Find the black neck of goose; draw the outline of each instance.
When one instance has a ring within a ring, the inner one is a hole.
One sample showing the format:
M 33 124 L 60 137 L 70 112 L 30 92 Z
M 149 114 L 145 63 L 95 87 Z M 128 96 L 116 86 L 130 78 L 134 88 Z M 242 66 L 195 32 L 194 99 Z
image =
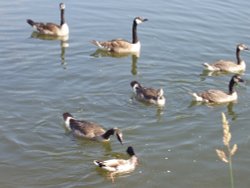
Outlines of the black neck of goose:
M 234 79 L 231 79 L 231 80 L 229 84 L 229 94 L 231 94 L 235 92 L 235 88 L 234 87 L 236 83 L 235 83 Z
M 241 61 L 240 54 L 240 49 L 238 47 L 236 51 L 237 64 L 239 65 Z
M 138 42 L 137 29 L 137 24 L 135 20 L 134 19 L 132 30 L 132 43 L 134 44 Z
M 115 134 L 113 133 L 115 132 L 114 129 L 110 129 L 108 130 L 101 136 L 105 139 L 109 139 L 110 136 Z
M 61 9 L 61 21 L 60 25 L 63 25 L 65 22 L 64 13 L 64 9 Z

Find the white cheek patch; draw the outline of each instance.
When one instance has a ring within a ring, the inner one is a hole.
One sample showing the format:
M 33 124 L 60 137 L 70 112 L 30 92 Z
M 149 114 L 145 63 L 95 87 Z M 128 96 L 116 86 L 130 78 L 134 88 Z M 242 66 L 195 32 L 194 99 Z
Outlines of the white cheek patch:
M 66 5 L 65 7 L 65 4 L 60 4 L 60 9 L 65 9 Z
M 135 93 L 137 93 L 137 88 L 139 87 L 138 84 L 135 84 L 133 87 L 134 94 Z
M 67 128 L 70 132 L 72 130 L 70 126 L 70 120 L 74 118 L 70 117 L 68 117 L 65 122 L 66 129 Z
M 142 22 L 140 19 L 136 19 L 136 23 L 139 24 L 143 23 Z
M 239 50 L 243 51 L 244 49 L 245 48 L 241 46 L 240 45 Z

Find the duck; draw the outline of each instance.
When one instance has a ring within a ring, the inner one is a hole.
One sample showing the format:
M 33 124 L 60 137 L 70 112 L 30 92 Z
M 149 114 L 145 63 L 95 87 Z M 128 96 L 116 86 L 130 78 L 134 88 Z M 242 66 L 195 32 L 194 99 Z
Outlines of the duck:
M 134 150 L 132 146 L 129 146 L 126 151 L 127 153 L 130 157 L 129 159 L 112 159 L 103 161 L 99 160 L 94 160 L 93 163 L 97 166 L 109 172 L 110 172 L 110 176 L 113 182 L 114 182 L 114 175 L 117 174 L 122 174 L 129 173 L 135 170 L 135 169 L 138 164 L 138 158 L 135 154 Z
M 243 51 L 249 50 L 249 49 L 246 45 L 241 43 L 236 46 L 236 56 L 237 62 L 230 61 L 226 60 L 221 60 L 211 64 L 205 63 L 203 65 L 205 69 L 205 70 L 212 71 L 218 71 L 225 72 L 236 73 L 245 71 L 246 67 L 245 61 L 240 57 L 240 52 Z
M 164 92 L 162 88 L 158 89 L 150 88 L 143 87 L 138 81 L 132 81 L 130 84 L 134 93 L 135 93 L 137 99 L 143 101 L 144 101 L 151 104 L 155 104 L 160 106 L 164 106 L 166 100 L 164 96 Z
M 226 103 L 235 101 L 239 98 L 235 89 L 235 85 L 240 82 L 244 82 L 244 80 L 238 75 L 233 75 L 229 83 L 229 89 L 228 93 L 217 89 L 210 89 L 206 91 L 199 93 L 192 93 L 192 97 L 193 96 L 195 101 L 199 102 L 212 103 Z
M 64 114 L 63 112 L 63 117 L 66 128 L 70 131 L 73 131 L 73 134 L 79 137 L 85 138 L 87 139 L 94 140 L 102 142 L 105 142 L 110 140 L 110 136 L 116 134 L 117 139 L 122 145 L 123 143 L 123 135 L 119 128 L 113 128 L 106 130 L 100 125 L 96 123 L 83 120 L 76 120 L 70 113 L 66 112 Z
M 147 18 L 137 17 L 135 17 L 133 21 L 132 32 L 132 43 L 123 39 L 117 38 L 119 39 L 115 39 L 108 41 L 101 41 L 91 40 L 92 44 L 96 45 L 98 48 L 103 50 L 106 51 L 117 53 L 136 53 L 140 52 L 141 46 L 141 44 L 138 38 L 137 33 L 137 25 L 149 20 Z
M 60 25 L 58 25 L 54 23 L 48 23 L 36 22 L 30 19 L 27 19 L 27 23 L 33 27 L 38 33 L 46 35 L 57 36 L 67 36 L 69 33 L 69 28 L 66 22 L 65 21 L 64 15 L 65 7 L 66 7 L 64 3 L 60 3 L 59 8 L 60 6 L 61 16 L 61 21 Z

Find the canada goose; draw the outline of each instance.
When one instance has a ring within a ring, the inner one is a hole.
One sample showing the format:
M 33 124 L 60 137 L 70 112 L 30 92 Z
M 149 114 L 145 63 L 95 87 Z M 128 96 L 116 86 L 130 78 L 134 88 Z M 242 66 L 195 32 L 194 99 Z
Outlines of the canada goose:
M 123 143 L 123 136 L 121 131 L 117 128 L 113 128 L 106 131 L 106 130 L 99 125 L 95 123 L 82 120 L 78 120 L 74 119 L 72 115 L 69 113 L 67 112 L 63 114 L 63 116 L 65 123 L 66 128 L 70 131 L 74 131 L 72 132 L 77 136 L 93 140 L 102 141 L 109 141 L 110 136 L 116 134 L 118 140 L 122 145 Z
M 161 106 L 163 106 L 165 105 L 165 101 L 164 92 L 162 88 L 160 89 L 156 89 L 143 87 L 140 83 L 136 81 L 132 81 L 130 84 L 133 90 L 133 91 L 138 99 L 149 103 L 154 104 Z
M 132 43 L 122 39 L 114 39 L 110 41 L 97 41 L 95 40 L 91 41 L 92 43 L 101 49 L 107 51 L 118 53 L 135 53 L 140 51 L 141 45 L 137 35 L 137 25 L 142 23 L 148 20 L 141 17 L 138 17 L 134 18 L 132 30 Z
M 126 160 L 124 159 L 113 159 L 102 161 L 95 160 L 93 161 L 95 165 L 110 172 L 110 176 L 113 182 L 114 182 L 114 180 L 113 176 L 116 174 L 121 174 L 128 173 L 134 171 L 136 167 L 138 164 L 138 158 L 135 154 L 133 148 L 130 146 L 129 146 L 126 151 L 130 158 Z
M 237 100 L 238 97 L 234 87 L 235 87 L 236 84 L 240 82 L 244 82 L 244 80 L 238 75 L 233 75 L 229 83 L 229 92 L 227 93 L 223 91 L 214 89 L 212 89 L 196 94 L 198 93 L 192 93 L 192 97 L 193 96 L 195 101 L 201 102 L 212 103 L 222 103 L 231 102 Z
M 204 63 L 203 66 L 204 66 L 206 70 L 211 71 L 220 71 L 231 72 L 236 73 L 241 71 L 245 71 L 246 67 L 245 61 L 244 60 L 240 58 L 240 52 L 244 50 L 249 50 L 249 48 L 244 44 L 238 44 L 236 48 L 236 55 L 237 61 L 236 63 L 231 61 L 221 60 L 216 62 L 212 64 Z
M 61 21 L 60 25 L 58 25 L 54 23 L 48 23 L 34 22 L 33 20 L 29 19 L 27 19 L 27 23 L 29 24 L 38 32 L 42 34 L 48 35 L 59 36 L 65 36 L 69 34 L 69 29 L 67 23 L 65 21 L 64 15 L 65 5 L 64 3 L 60 3 L 61 17 Z

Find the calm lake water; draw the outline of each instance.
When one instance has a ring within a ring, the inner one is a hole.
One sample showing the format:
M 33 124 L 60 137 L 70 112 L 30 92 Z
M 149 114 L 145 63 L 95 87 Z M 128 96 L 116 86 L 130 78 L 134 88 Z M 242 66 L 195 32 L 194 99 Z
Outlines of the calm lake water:
M 200 91 L 210 88 L 217 88 L 227 90 L 231 74 L 216 76 L 203 75 L 202 63 L 223 59 L 235 59 L 235 47 L 239 42 L 250 46 L 250 1 L 238 0 L 239 1 L 191 0 L 183 1 L 179 0 L 137 1 L 133 0 L 121 1 L 112 0 L 100 1 L 66 1 L 66 20 L 71 28 L 67 48 L 63 42 L 56 40 L 43 40 L 31 37 L 32 30 L 26 22 L 27 17 L 38 21 L 59 22 L 59 1 L 44 0 L 40 2 L 27 0 L 11 1 L 0 1 L 0 13 L 1 17 L 0 38 L 1 47 L 0 52 L 1 90 L 0 105 L 0 135 L 1 139 L 0 148 L 0 179 L 1 187 L 11 188 L 45 187 L 133 187 L 206 188 L 229 188 L 230 184 L 228 165 L 218 159 L 215 149 L 223 149 L 221 119 L 221 112 L 225 112 L 231 126 L 232 144 L 237 143 L 239 149 L 233 159 L 233 167 L 235 187 L 242 188 L 250 188 L 250 129 L 249 125 L 250 101 L 250 64 L 243 76 L 247 83 L 237 86 L 239 98 L 238 103 L 212 106 L 194 104 L 189 93 L 193 91 Z M 125 145 L 121 146 L 114 137 L 109 144 L 105 144 L 78 139 L 65 130 L 61 114 L 67 110 L 77 118 L 98 122 L 107 128 L 118 127 L 124 132 Z M 143 16 L 150 20 L 137 27 L 142 46 L 141 56 L 137 59 L 130 56 L 118 58 L 95 53 L 96 49 L 89 41 L 94 39 L 105 40 L 116 38 L 131 39 L 131 25 L 134 16 Z M 141 163 L 133 173 L 117 177 L 114 184 L 107 178 L 106 173 L 93 166 L 93 159 L 106 159 L 119 157 L 126 158 L 125 150 L 128 145 L 133 145 Z M 166 107 L 162 109 L 140 103 L 133 99 L 133 95 L 129 83 L 136 79 L 146 86 L 162 87 L 167 98 Z M 250 52 L 243 52 L 242 56 L 248 64 L 250 60 Z

